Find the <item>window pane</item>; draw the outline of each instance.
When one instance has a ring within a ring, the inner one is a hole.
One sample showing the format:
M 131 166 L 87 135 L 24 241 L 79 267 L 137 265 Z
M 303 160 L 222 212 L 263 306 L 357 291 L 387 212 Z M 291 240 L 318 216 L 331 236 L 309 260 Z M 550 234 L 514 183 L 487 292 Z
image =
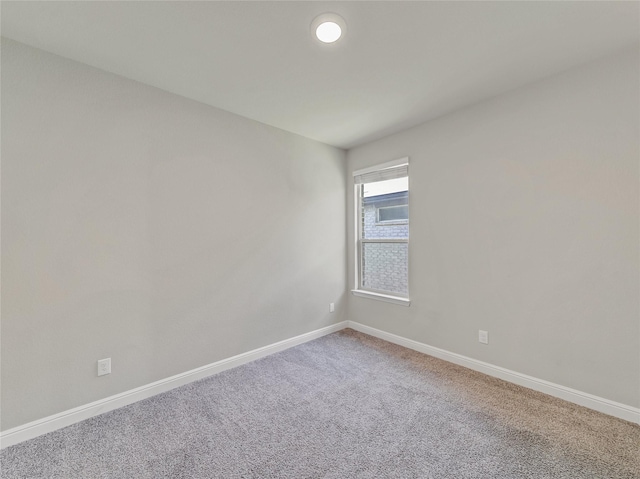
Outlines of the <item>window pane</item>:
M 409 235 L 408 216 L 408 177 L 364 184 L 363 190 L 361 218 L 362 224 L 362 239 L 408 239 Z M 396 221 L 396 217 L 401 218 Z
M 358 238 L 358 248 L 359 262 L 356 280 L 356 288 L 408 298 L 408 251 L 409 225 L 408 164 L 402 164 L 392 175 L 382 164 L 380 170 L 369 168 L 361 174 L 354 176 L 355 189 L 358 206 L 356 230 Z
M 380 210 L 386 208 L 378 206 L 384 203 L 376 197 L 363 199 L 361 215 L 362 227 L 362 239 L 409 239 L 409 221 L 405 213 L 405 220 L 397 221 L 389 221 L 385 223 L 385 219 L 379 219 Z M 399 201 L 406 203 L 402 206 L 405 210 L 408 214 L 408 207 L 406 204 L 407 198 L 407 192 L 399 193 L 405 197 Z M 398 208 L 390 208 L 398 210 Z
M 368 289 L 397 293 L 408 295 L 408 243 L 362 243 L 362 287 Z

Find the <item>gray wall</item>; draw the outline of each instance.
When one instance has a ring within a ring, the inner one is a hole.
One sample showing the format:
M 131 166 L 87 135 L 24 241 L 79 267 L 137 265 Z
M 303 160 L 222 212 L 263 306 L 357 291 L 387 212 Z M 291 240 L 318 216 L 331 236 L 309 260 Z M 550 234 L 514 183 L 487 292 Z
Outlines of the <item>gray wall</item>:
M 638 171 L 640 118 L 638 51 L 634 50 L 575 69 L 348 152 L 348 172 L 409 155 L 410 159 L 410 308 L 359 297 L 350 297 L 348 304 L 349 319 L 437 347 L 632 406 L 640 406 L 640 334 L 638 241 L 639 203 Z M 489 330 L 489 345 L 478 343 L 478 329 Z M 353 284 L 353 254 L 349 254 L 349 282 Z M 353 225 L 353 194 L 349 195 L 348 212 Z M 353 228 L 349 227 L 349 244 L 353 244 Z
M 345 152 L 4 39 L 2 48 L 2 429 L 6 429 L 349 318 L 454 352 L 637 407 L 640 403 L 640 337 L 638 231 L 639 91 L 638 50 L 576 69 L 349 152 L 349 172 L 406 155 L 411 156 L 411 308 L 344 295 L 353 283 L 353 256 L 346 257 L 345 234 L 353 245 L 353 191 L 345 186 Z M 112 357 L 113 374 L 96 378 L 96 359 Z M 490 345 L 477 343 L 477 329 L 490 330 Z M 328 314 L 328 302 L 336 302 L 336 313 Z
M 345 155 L 343 151 L 10 41 L 2 41 L 2 429 L 10 428 L 345 319 L 346 262 L 345 239 Z M 97 378 L 96 360 L 112 357 L 113 374 Z M 329 302 L 336 302 L 336 313 L 329 314 Z

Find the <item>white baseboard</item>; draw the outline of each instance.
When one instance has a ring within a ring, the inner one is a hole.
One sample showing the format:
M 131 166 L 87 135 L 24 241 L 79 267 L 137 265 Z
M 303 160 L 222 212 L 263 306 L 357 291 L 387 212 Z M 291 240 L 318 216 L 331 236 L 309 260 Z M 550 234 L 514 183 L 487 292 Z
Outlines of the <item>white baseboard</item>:
M 7 447 L 65 427 L 95 416 L 136 402 L 175 388 L 284 350 L 338 331 L 348 327 L 361 332 L 483 373 L 495 377 L 557 397 L 621 419 L 640 424 L 640 409 L 539 379 L 409 339 L 352 321 L 345 321 L 244 353 L 103 399 L 38 420 L 4 431 L 0 433 L 0 448 Z
M 36 437 L 118 408 L 125 406 L 175 388 L 247 363 L 321 337 L 347 327 L 347 320 L 339 323 L 269 345 L 222 360 L 152 383 L 81 406 L 7 430 L 0 433 L 0 448 L 4 448 Z
M 624 420 L 640 424 L 640 409 L 550 382 L 523 374 L 425 344 L 377 329 L 352 321 L 347 321 L 348 327 L 361 332 L 447 361 L 495 377 L 592 409 Z

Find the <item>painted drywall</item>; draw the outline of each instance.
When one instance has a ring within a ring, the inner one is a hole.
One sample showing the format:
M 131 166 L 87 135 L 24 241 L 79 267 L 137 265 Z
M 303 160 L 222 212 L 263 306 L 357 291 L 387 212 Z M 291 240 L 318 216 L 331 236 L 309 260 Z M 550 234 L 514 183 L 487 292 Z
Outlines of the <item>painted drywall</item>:
M 345 155 L 343 151 L 8 40 L 2 40 L 2 424 L 4 430 L 344 320 L 346 282 Z M 96 361 L 112 357 L 112 375 L 96 377 Z M 336 303 L 336 312 L 329 314 L 329 302 Z
M 355 170 L 409 155 L 410 159 L 410 308 L 360 297 L 349 297 L 347 314 L 350 320 L 541 379 L 635 407 L 640 406 L 639 215 L 638 161 L 640 157 L 639 51 L 634 48 L 481 103 L 420 126 L 348 151 L 349 176 Z M 489 331 L 489 345 L 478 343 L 478 329 Z M 349 283 L 353 285 L 354 259 L 352 250 L 349 257 Z M 353 197 L 349 194 L 350 225 L 353 221 Z M 353 228 L 349 228 L 349 245 L 353 245 Z

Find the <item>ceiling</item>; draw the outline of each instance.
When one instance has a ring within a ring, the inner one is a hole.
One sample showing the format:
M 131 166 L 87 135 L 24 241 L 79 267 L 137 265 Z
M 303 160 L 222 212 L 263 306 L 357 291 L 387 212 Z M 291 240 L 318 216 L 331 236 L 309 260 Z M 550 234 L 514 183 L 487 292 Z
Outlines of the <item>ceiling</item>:
M 418 124 L 454 110 L 640 42 L 640 2 L 562 2 L 449 2 L 359 1 L 347 2 L 265 1 L 189 2 L 86 1 L 30 2 L 1 2 L 1 33 L 6 37 L 283 129 L 342 148 L 349 148 Z M 310 37 L 311 20 L 323 12 L 338 12 L 347 22 L 346 36 L 334 45 L 324 45 Z

